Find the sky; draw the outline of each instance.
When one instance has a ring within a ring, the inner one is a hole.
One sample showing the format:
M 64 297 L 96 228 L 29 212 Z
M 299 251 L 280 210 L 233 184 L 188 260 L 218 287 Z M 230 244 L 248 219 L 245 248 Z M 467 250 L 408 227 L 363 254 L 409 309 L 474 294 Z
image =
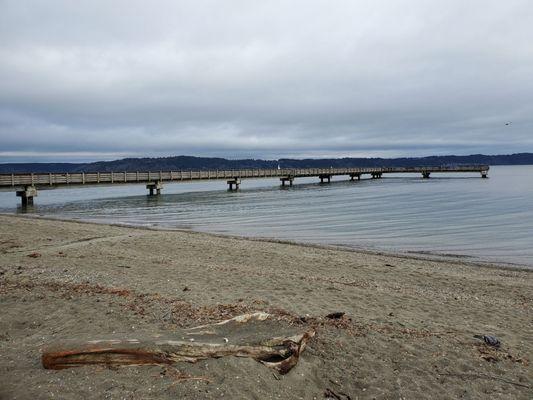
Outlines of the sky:
M 110 0 L 72 1 L 0 0 L 0 162 L 87 161 L 143 156 L 197 155 L 235 158 L 415 156 L 476 153 L 495 154 L 533 151 L 533 2 L 529 0 L 449 0 L 445 1 L 415 0 L 308 0 L 116 1 Z

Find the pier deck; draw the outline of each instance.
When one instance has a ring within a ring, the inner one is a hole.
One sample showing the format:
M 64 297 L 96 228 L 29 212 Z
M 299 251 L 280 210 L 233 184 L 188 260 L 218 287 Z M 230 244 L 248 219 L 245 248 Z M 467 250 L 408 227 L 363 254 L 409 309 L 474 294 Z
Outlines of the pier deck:
M 0 174 L 0 190 L 16 190 L 24 205 L 32 204 L 34 196 L 37 196 L 37 188 L 43 189 L 48 188 L 90 185 L 146 184 L 151 194 L 160 194 L 163 182 L 185 182 L 205 180 L 226 180 L 230 190 L 234 188 L 238 189 L 242 179 L 279 178 L 283 186 L 288 182 L 291 186 L 294 178 L 307 177 L 317 177 L 323 182 L 331 182 L 331 178 L 335 176 L 349 176 L 351 180 L 359 179 L 364 175 L 368 175 L 375 179 L 381 178 L 383 174 L 413 173 L 421 174 L 423 178 L 429 178 L 432 173 L 479 173 L 483 177 L 487 177 L 489 165 L 470 165 L 464 166 L 408 167 L 345 168 L 272 169 L 217 170 L 137 172 L 51 173 L 28 173 Z

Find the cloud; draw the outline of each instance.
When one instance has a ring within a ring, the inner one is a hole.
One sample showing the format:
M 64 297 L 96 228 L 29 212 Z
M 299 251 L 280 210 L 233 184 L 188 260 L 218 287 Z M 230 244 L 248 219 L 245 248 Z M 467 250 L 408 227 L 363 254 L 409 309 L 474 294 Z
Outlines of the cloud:
M 280 1 L 256 2 L 236 1 L 94 1 L 87 3 L 64 1 L 0 1 L 0 160 L 30 161 L 53 157 L 59 160 L 97 159 L 128 155 L 138 156 L 186 154 L 238 157 L 421 155 L 455 153 L 533 151 L 533 53 L 529 42 L 533 34 L 533 6 L 529 0 L 428 2 L 423 0 L 371 1 Z

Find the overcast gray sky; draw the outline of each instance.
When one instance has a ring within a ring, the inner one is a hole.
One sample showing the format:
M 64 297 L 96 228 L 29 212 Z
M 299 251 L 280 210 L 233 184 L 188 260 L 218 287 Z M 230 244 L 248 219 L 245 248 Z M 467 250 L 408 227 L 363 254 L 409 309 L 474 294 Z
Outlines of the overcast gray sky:
M 140 156 L 190 155 L 240 157 L 402 156 L 442 154 L 501 153 L 533 151 L 533 0 L 448 0 L 254 1 L 250 0 L 176 1 L 40 1 L 0 0 L 0 161 L 80 161 Z

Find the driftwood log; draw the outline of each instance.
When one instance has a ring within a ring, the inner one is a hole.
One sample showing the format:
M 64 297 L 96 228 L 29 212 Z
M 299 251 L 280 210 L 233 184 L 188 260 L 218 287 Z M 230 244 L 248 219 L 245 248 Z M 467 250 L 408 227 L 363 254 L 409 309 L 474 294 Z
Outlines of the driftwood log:
M 174 333 L 172 337 L 158 336 L 131 338 L 107 338 L 95 340 L 68 340 L 59 342 L 46 348 L 42 355 L 42 365 L 48 369 L 61 369 L 86 365 L 127 366 L 125 365 L 167 365 L 179 362 L 193 362 L 209 358 L 218 358 L 226 356 L 250 357 L 267 366 L 275 369 L 282 374 L 289 372 L 297 363 L 300 355 L 307 343 L 315 334 L 314 330 L 298 331 L 293 327 L 283 325 L 265 313 L 254 313 L 240 316 L 214 324 L 195 327 Z

